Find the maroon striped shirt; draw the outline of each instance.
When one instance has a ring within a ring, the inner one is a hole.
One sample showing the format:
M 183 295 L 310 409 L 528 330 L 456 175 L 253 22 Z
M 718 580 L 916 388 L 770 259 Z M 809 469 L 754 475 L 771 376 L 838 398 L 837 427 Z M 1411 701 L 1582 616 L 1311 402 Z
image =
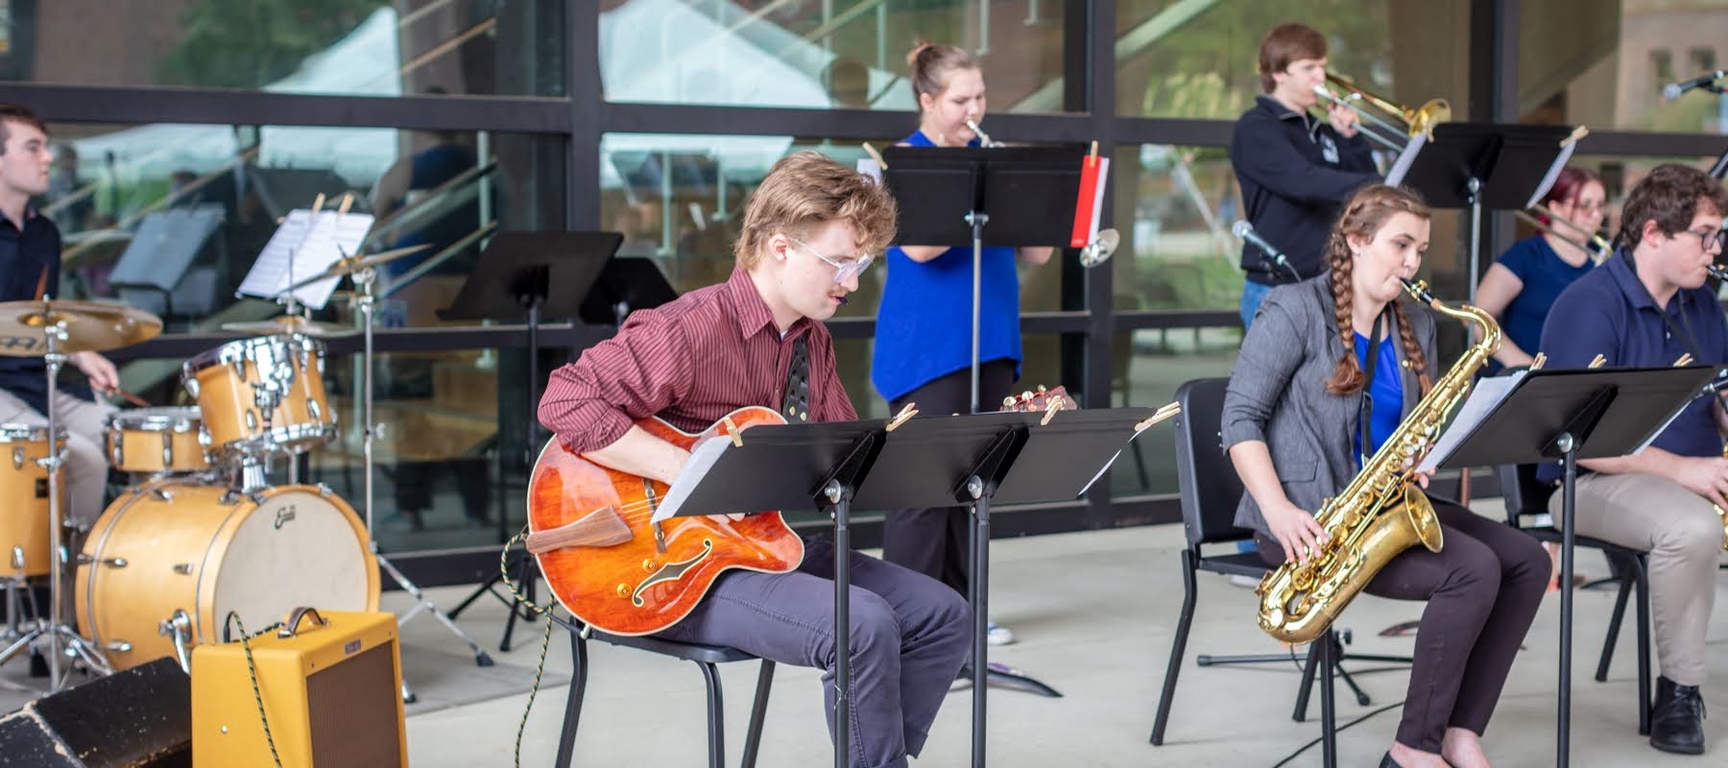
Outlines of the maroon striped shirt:
M 801 317 L 782 340 L 770 311 L 747 272 L 736 268 L 727 282 L 695 290 L 661 307 L 633 312 L 615 336 L 584 351 L 577 361 L 553 371 L 538 410 L 539 421 L 578 453 L 606 447 L 621 438 L 633 422 L 653 415 L 686 432 L 697 433 L 739 407 L 758 405 L 780 410 L 794 342 L 800 335 L 809 337 L 811 421 L 856 420 L 856 412 L 836 373 L 832 338 L 824 325 Z

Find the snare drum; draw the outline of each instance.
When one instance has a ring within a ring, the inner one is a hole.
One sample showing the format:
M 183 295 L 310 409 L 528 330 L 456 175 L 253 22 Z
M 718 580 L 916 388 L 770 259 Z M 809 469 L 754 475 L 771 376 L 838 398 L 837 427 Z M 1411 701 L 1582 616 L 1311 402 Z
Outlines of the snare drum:
M 105 447 L 111 464 L 115 469 L 135 473 L 179 473 L 203 471 L 211 468 L 208 453 L 210 437 L 204 429 L 198 407 L 166 407 L 119 411 L 110 415 L 105 432 Z
M 336 413 L 329 405 L 322 377 L 325 352 L 323 343 L 307 336 L 291 334 L 237 340 L 198 355 L 183 365 L 181 381 L 197 402 L 206 429 L 217 454 L 236 454 L 248 458 L 277 452 L 300 453 L 336 436 Z
M 49 523 L 48 471 L 37 462 L 48 455 L 47 427 L 0 423 L 0 548 L 0 576 L 42 576 L 50 573 L 51 530 Z M 62 428 L 60 443 L 64 448 L 65 432 Z
M 131 491 L 111 504 L 98 520 L 85 544 L 76 577 L 76 611 L 80 630 L 100 645 L 117 671 L 176 653 L 171 635 L 159 631 L 183 613 L 187 646 L 224 640 L 223 626 L 230 611 L 237 612 L 247 631 L 255 633 L 301 606 L 340 611 L 377 611 L 380 587 L 377 562 L 360 521 L 347 503 L 323 488 L 310 486 L 269 487 L 252 494 L 239 494 L 221 486 L 196 484 L 184 478 L 161 478 Z

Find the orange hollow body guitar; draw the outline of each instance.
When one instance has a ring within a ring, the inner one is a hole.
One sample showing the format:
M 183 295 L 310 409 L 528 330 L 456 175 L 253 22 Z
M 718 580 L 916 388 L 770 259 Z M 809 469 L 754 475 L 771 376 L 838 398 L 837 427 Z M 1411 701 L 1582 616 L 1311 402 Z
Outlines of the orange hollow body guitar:
M 663 630 L 685 617 L 704 598 L 717 576 L 729 568 L 784 574 L 796 568 L 804 557 L 803 543 L 776 511 L 753 514 L 736 522 L 726 517 L 691 516 L 670 518 L 655 526 L 649 520 L 668 489 L 665 484 L 603 467 L 564 447 L 556 437 L 542 450 L 531 475 L 527 502 L 530 533 L 527 543 L 556 598 L 577 618 L 599 630 L 616 635 L 644 635 Z M 654 417 L 635 422 L 649 433 L 688 450 L 703 437 L 728 435 L 756 424 L 780 424 L 786 421 L 771 409 L 753 406 L 739 409 L 699 434 L 688 434 Z

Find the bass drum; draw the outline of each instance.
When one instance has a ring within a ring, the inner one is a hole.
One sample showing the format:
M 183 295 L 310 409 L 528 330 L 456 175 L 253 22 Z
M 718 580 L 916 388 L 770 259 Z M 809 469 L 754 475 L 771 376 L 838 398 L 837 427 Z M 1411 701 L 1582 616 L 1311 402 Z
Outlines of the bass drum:
M 103 648 L 116 671 L 176 654 L 172 634 L 162 631 L 178 622 L 183 628 L 188 652 L 193 645 L 239 639 L 239 628 L 223 629 L 230 612 L 237 613 L 248 633 L 256 633 L 302 606 L 339 611 L 377 611 L 380 589 L 378 567 L 363 526 L 350 506 L 325 488 L 304 485 L 268 487 L 248 495 L 171 476 L 151 482 L 116 499 L 98 519 L 85 544 L 75 580 L 76 612 L 80 630 Z

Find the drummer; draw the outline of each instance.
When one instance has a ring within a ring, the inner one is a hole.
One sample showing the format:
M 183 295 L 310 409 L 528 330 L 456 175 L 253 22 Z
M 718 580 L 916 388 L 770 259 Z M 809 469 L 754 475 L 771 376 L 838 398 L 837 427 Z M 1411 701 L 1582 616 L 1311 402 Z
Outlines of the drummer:
M 62 236 L 54 223 L 29 205 L 29 199 L 47 192 L 52 161 L 44 122 L 31 110 L 21 105 L 0 102 L 0 301 L 33 300 L 45 295 L 58 299 Z M 90 389 L 105 395 L 115 392 L 120 384 L 115 366 L 99 353 L 87 351 L 69 355 L 69 362 L 88 377 L 90 387 L 61 388 L 56 401 L 57 421 L 68 433 L 66 477 L 68 518 L 86 530 L 103 511 L 107 466 L 101 448 L 106 419 L 114 407 L 94 397 Z M 0 357 L 0 422 L 47 426 L 46 362 L 40 357 Z

